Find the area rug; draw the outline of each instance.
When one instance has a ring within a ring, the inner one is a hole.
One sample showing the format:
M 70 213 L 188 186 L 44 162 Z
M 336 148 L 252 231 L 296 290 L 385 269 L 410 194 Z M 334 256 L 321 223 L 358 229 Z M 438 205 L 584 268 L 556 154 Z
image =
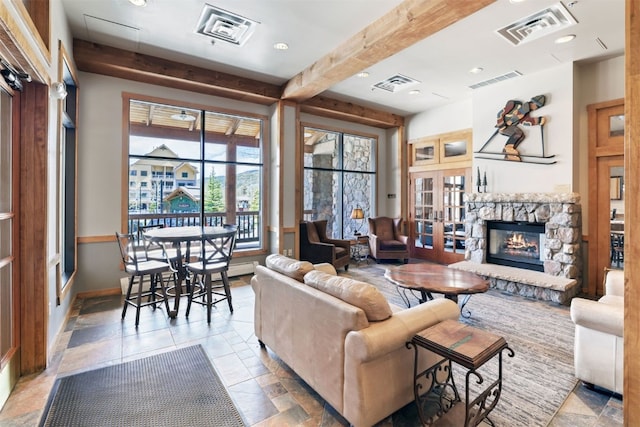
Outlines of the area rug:
M 39 426 L 229 426 L 234 427 L 246 425 L 214 370 L 203 348 L 197 345 L 133 361 L 63 377 L 56 380 Z
M 499 402 L 489 418 L 498 426 L 521 427 L 546 426 L 578 382 L 574 375 L 573 360 L 574 327 L 569 314 L 569 308 L 553 303 L 533 300 L 492 290 L 484 294 L 473 295 L 466 307 L 471 311 L 471 317 L 459 319 L 468 324 L 504 337 L 516 356 L 512 358 L 503 353 L 503 390 Z M 368 265 L 362 264 L 344 273 L 340 273 L 375 285 L 392 304 L 404 306 L 395 286 L 383 277 L 385 268 L 394 265 L 374 264 Z M 464 394 L 464 373 L 462 369 L 454 369 L 455 380 L 460 390 Z M 482 368 L 497 373 L 497 357 Z

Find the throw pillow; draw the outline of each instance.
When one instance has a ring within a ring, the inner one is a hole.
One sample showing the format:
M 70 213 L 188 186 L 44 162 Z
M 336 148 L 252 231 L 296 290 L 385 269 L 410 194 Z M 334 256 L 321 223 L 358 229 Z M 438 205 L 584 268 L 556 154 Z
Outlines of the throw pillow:
M 304 277 L 304 283 L 308 285 L 342 300 L 363 310 L 369 321 L 380 321 L 391 317 L 392 311 L 386 299 L 376 287 L 370 284 L 343 277 L 330 275 L 320 271 L 316 270 L 307 273 Z
M 306 274 L 314 269 L 313 264 L 307 261 L 301 261 L 277 254 L 272 254 L 266 257 L 266 266 L 273 270 L 296 280 L 302 282 L 305 275 Z

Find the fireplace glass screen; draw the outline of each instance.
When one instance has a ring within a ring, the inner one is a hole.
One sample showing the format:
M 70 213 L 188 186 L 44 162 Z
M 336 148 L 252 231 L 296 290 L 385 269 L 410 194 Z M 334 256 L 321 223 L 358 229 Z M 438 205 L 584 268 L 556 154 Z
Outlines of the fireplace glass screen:
M 490 222 L 488 230 L 487 262 L 491 263 L 511 266 L 528 269 L 542 271 L 543 269 L 543 256 L 545 236 L 543 224 L 523 224 L 503 222 Z

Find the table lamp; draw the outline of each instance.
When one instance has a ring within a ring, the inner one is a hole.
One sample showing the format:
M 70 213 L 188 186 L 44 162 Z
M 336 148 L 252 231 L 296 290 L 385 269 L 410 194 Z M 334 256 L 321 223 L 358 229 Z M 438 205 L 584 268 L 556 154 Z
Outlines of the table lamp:
M 356 236 L 360 235 L 359 231 L 362 226 L 362 221 L 364 218 L 364 213 L 362 209 L 363 208 L 357 207 L 353 209 L 351 213 L 351 219 L 358 220 L 360 221 L 358 226 L 355 231 L 354 234 Z

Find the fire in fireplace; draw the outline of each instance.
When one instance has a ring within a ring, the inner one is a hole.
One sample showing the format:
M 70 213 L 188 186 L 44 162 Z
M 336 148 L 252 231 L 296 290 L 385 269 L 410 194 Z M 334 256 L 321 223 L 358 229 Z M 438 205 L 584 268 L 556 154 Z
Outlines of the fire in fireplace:
M 527 223 L 496 221 L 487 221 L 487 230 L 486 262 L 496 264 L 522 268 L 538 271 L 544 271 L 543 258 L 544 253 L 545 231 L 545 225 L 541 223 Z

